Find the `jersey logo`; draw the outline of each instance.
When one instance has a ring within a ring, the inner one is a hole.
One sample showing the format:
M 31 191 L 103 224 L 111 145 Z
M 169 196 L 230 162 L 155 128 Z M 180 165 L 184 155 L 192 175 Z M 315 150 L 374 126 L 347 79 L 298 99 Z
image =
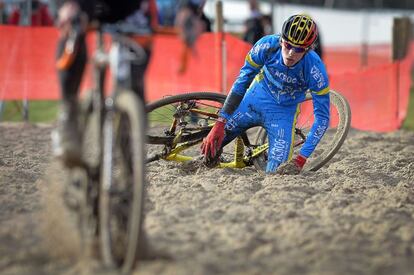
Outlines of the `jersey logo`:
M 262 44 L 258 44 L 251 49 L 251 53 L 255 55 L 256 55 L 262 50 L 266 50 L 270 48 L 270 43 L 266 43 Z
M 317 84 L 317 86 L 319 89 L 323 87 L 326 84 L 325 79 L 321 71 L 314 65 L 311 69 L 311 73 L 312 77 L 316 80 Z
M 298 83 L 298 81 L 296 77 L 293 77 L 288 75 L 283 72 L 281 72 L 278 70 L 277 70 L 274 72 L 277 77 L 282 81 L 290 84 L 294 84 Z

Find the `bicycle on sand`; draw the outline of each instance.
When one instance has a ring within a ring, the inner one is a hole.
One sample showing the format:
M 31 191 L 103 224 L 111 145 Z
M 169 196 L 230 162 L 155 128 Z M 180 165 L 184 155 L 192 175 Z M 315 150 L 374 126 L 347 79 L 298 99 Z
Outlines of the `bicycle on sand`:
M 149 155 L 147 157 L 147 163 L 159 160 L 176 161 L 181 162 L 193 160 L 199 156 L 201 142 L 208 134 L 218 116 L 219 111 L 225 100 L 226 96 L 218 93 L 200 92 L 170 96 L 146 105 L 148 115 L 149 125 L 147 138 Z M 344 141 L 350 128 L 351 116 L 350 106 L 345 98 L 338 92 L 330 90 L 330 126 L 305 166 L 303 170 L 316 171 L 326 164 L 337 153 Z M 264 171 L 266 167 L 268 146 L 265 128 L 259 128 L 254 135 L 245 133 L 223 148 L 223 152 L 218 167 L 237 168 L 242 168 L 253 165 L 258 171 Z M 298 153 L 301 146 L 305 141 L 313 122 L 312 94 L 306 93 L 306 99 L 301 105 L 301 111 L 294 132 L 294 153 Z
M 84 251 L 87 257 L 98 253 L 98 258 L 106 267 L 118 269 L 124 273 L 131 273 L 138 254 L 142 248 L 144 239 L 142 227 L 145 172 L 145 136 L 146 120 L 144 102 L 125 84 L 131 81 L 130 75 L 123 79 L 122 86 L 119 81 L 120 75 L 129 69 L 132 62 L 139 63 L 145 61 L 145 51 L 130 38 L 124 34 L 116 33 L 111 34 L 111 45 L 109 51 L 105 50 L 103 26 L 98 26 L 95 31 L 96 37 L 96 47 L 92 59 L 94 75 L 94 88 L 86 93 L 80 101 L 80 110 L 78 115 L 80 132 L 82 137 L 82 161 L 76 167 L 65 167 L 69 172 L 69 182 L 68 189 L 77 190 L 65 193 L 67 203 L 75 209 L 79 223 L 78 227 Z M 105 81 L 108 67 L 111 68 L 114 86 L 109 96 L 105 97 Z M 77 41 L 76 32 L 67 41 L 68 45 Z

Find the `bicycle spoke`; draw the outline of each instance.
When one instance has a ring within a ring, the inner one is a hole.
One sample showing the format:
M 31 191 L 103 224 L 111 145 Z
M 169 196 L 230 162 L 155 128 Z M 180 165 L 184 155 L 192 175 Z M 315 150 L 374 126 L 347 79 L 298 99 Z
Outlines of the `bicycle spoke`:
M 219 94 L 197 93 L 196 95 L 192 94 L 186 94 L 168 97 L 162 99 L 147 106 L 148 116 L 150 119 L 150 123 L 148 131 L 148 148 L 149 156 L 146 160 L 155 160 L 166 157 L 168 153 L 185 142 L 191 142 L 196 140 L 200 140 L 208 134 L 211 126 L 215 121 L 219 110 L 225 97 Z M 194 146 L 198 148 L 190 148 L 180 152 L 187 156 L 194 156 L 200 153 L 198 146 Z

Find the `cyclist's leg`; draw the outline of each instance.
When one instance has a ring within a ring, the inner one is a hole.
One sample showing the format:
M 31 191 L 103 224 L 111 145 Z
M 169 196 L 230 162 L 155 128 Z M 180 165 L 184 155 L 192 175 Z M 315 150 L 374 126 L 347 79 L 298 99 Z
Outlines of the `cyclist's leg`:
M 68 164 L 79 161 L 80 155 L 80 136 L 79 134 L 77 114 L 78 110 L 78 92 L 85 66 L 87 57 L 86 43 L 84 35 L 81 35 L 77 41 L 76 52 L 73 62 L 66 69 L 58 69 L 58 75 L 61 98 L 61 104 L 58 116 L 58 133 L 54 136 L 55 154 L 60 157 Z M 66 38 L 62 38 L 58 41 L 57 54 L 57 59 L 62 57 L 66 44 Z
M 246 94 L 238 107 L 227 122 L 225 128 L 225 137 L 223 141 L 223 147 L 245 131 L 250 128 L 261 124 L 263 120 L 264 115 L 261 110 L 257 100 L 257 95 L 263 92 L 259 89 L 258 85 L 253 85 L 246 93 Z
M 131 64 L 131 77 L 132 75 L 131 84 L 131 88 L 145 104 L 145 96 L 144 77 L 145 73 L 148 66 L 151 53 L 150 49 L 146 48 L 144 48 L 145 52 L 146 55 L 145 60 L 138 62 L 134 63 L 133 61 Z
M 279 165 L 291 158 L 294 138 L 294 132 L 297 116 L 299 112 L 298 105 L 288 106 L 272 105 L 274 106 L 268 106 L 265 118 L 264 127 L 267 131 L 269 144 L 268 155 L 268 161 L 266 169 L 266 173 L 275 172 Z
M 68 101 L 72 100 L 77 97 L 77 94 L 82 77 L 87 58 L 85 36 L 81 35 L 78 39 L 76 47 L 76 54 L 72 63 L 65 69 L 58 69 L 59 84 L 61 93 L 62 101 Z M 58 40 L 57 55 L 57 59 L 61 58 L 64 52 L 66 44 L 67 38 L 62 38 Z
M 143 47 L 146 45 L 142 45 L 145 52 L 145 56 L 140 60 L 136 62 L 131 62 L 131 85 L 130 89 L 135 93 L 144 104 L 144 106 L 146 102 L 145 89 L 145 75 L 149 62 L 151 55 L 151 51 L 150 47 Z M 146 118 L 147 113 L 145 111 L 143 114 L 139 114 L 145 116 L 145 120 L 144 118 L 145 123 L 147 123 L 147 116 Z
M 252 93 L 247 92 L 241 103 L 228 120 L 225 126 L 225 135 L 221 147 L 218 151 L 214 157 L 205 156 L 204 160 L 205 164 L 209 167 L 214 167 L 218 164 L 220 155 L 223 151 L 223 148 L 238 136 L 248 129 L 259 124 L 260 119 L 261 115 L 259 115 L 254 104 L 253 96 L 251 96 Z

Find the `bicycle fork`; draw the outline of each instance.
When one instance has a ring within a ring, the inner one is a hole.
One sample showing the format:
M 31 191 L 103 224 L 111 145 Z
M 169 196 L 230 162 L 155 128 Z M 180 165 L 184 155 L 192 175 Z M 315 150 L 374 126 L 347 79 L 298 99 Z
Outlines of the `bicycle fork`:
M 105 113 L 105 117 L 103 127 L 103 164 L 102 162 L 103 167 L 102 171 L 101 188 L 106 191 L 100 193 L 103 194 L 109 194 L 112 186 L 112 179 L 111 174 L 113 167 L 113 151 L 112 149 L 114 145 L 113 128 L 114 114 L 113 107 L 113 98 L 110 97 L 105 100 L 105 105 L 108 111 Z M 114 266 L 115 264 L 112 260 L 111 255 L 107 254 L 108 250 L 104 250 L 102 257 L 104 263 L 108 266 Z M 109 234 L 100 234 L 100 237 L 105 244 L 110 242 L 109 238 L 110 238 Z M 101 196 L 101 203 L 108 205 L 109 196 Z M 103 221 L 104 220 L 108 221 L 110 217 L 104 217 Z

